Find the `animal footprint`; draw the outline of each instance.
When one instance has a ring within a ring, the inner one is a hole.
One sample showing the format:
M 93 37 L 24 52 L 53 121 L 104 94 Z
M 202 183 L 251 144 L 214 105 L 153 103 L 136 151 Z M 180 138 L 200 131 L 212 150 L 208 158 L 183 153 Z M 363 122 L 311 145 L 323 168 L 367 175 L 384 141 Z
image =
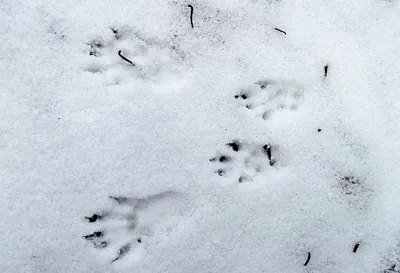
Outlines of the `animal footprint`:
M 209 160 L 219 168 L 214 172 L 222 177 L 233 175 L 239 184 L 248 181 L 252 181 L 257 176 L 275 164 L 275 160 L 272 154 L 273 150 L 270 144 L 253 144 L 242 142 L 238 140 L 234 140 L 228 143 L 227 143 L 223 151 L 218 153 L 218 154 Z
M 112 196 L 109 197 L 113 204 L 111 208 L 105 211 L 97 212 L 90 216 L 85 217 L 88 223 L 93 226 L 94 232 L 82 237 L 95 248 L 101 251 L 106 252 L 105 257 L 112 263 L 113 263 L 123 258 L 141 244 L 146 244 L 146 239 L 153 235 L 153 227 L 158 221 L 163 219 L 164 215 L 169 213 L 172 209 L 173 202 L 179 198 L 179 193 L 168 191 L 142 198 L 123 197 L 121 196 L 116 197 Z
M 389 251 L 387 255 L 381 263 L 387 266 L 387 269 L 382 272 L 385 273 L 400 273 L 400 243 L 397 243 L 397 245 Z
M 268 120 L 280 112 L 289 111 L 295 111 L 299 108 L 303 95 L 303 88 L 299 85 L 293 82 L 266 80 L 261 80 L 247 88 L 243 89 L 233 97 L 238 100 L 239 100 L 242 106 L 253 112 L 254 115 L 263 118 L 264 120 Z
M 346 197 L 349 207 L 363 209 L 368 206 L 369 202 L 373 197 L 373 190 L 369 187 L 367 183 L 361 179 L 352 175 L 346 175 L 337 177 L 337 186 L 342 194 Z
M 160 80 L 160 73 L 169 74 L 164 76 L 170 80 L 169 76 L 179 74 L 176 67 L 173 54 L 168 44 L 162 41 L 146 37 L 139 32 L 131 28 L 125 26 L 120 28 L 111 28 L 106 31 L 104 35 L 93 39 L 87 43 L 84 52 L 88 57 L 87 62 L 85 65 L 85 70 L 92 73 L 98 73 L 103 74 L 108 84 L 118 84 L 131 78 L 140 79 L 149 79 L 156 78 Z

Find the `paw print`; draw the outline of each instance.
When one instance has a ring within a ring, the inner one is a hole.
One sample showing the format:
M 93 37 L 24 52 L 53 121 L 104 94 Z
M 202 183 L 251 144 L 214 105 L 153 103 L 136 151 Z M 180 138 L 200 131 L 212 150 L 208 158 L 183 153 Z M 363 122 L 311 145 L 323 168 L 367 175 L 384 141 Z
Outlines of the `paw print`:
M 400 243 L 397 243 L 397 245 L 389 251 L 389 252 L 381 263 L 385 265 L 387 269 L 382 272 L 387 273 L 400 273 Z
M 261 80 L 247 88 L 243 89 L 233 97 L 238 100 L 239 100 L 241 105 L 252 112 L 256 116 L 260 117 L 265 120 L 270 120 L 273 116 L 286 111 L 292 112 L 298 110 L 300 104 L 303 96 L 303 88 L 298 84 L 291 82 L 265 80 Z
M 161 80 L 165 75 L 165 79 L 170 81 L 171 76 L 179 77 L 179 73 L 174 56 L 175 53 L 167 43 L 156 39 L 145 37 L 139 32 L 129 27 L 126 26 L 118 28 L 112 27 L 105 32 L 103 36 L 96 37 L 87 43 L 83 53 L 88 56 L 85 66 L 85 71 L 92 73 L 99 73 L 105 76 L 107 84 L 118 84 L 121 82 L 127 81 L 132 78 L 139 79 L 154 79 Z
M 363 188 L 359 179 L 351 175 L 348 176 L 345 176 L 340 178 L 339 183 L 341 189 L 343 193 L 347 195 L 351 195 L 355 196 L 358 189 L 359 188 Z
M 121 196 L 116 197 L 112 196 L 109 197 L 113 204 L 111 208 L 107 210 L 94 213 L 90 216 L 84 217 L 91 226 L 93 226 L 94 232 L 83 236 L 87 242 L 99 251 L 103 252 L 101 255 L 106 257 L 110 263 L 116 262 L 131 253 L 142 244 L 146 244 L 146 239 L 153 235 L 153 226 L 161 219 L 172 209 L 173 202 L 179 198 L 179 193 L 168 191 L 142 198 L 123 197 Z
M 368 205 L 369 201 L 372 197 L 373 191 L 369 188 L 367 183 L 365 183 L 362 179 L 352 175 L 342 175 L 337 177 L 337 185 L 341 193 L 347 198 L 348 204 L 351 208 L 356 208 L 363 209 Z
M 273 147 L 269 144 L 253 144 L 242 142 L 238 140 L 233 140 L 225 145 L 224 151 L 218 153 L 218 154 L 209 160 L 219 168 L 214 172 L 222 177 L 231 176 L 236 177 L 238 183 L 242 183 L 253 180 L 257 176 L 275 164 L 275 160 L 273 156 Z

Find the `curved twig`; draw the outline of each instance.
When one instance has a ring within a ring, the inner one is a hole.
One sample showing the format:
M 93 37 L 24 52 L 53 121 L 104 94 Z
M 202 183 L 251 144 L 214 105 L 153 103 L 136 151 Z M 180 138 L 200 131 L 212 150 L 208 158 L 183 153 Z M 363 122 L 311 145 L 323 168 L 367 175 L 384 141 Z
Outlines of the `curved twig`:
M 191 27 L 194 28 L 193 21 L 193 11 L 194 9 L 192 5 L 188 5 L 189 8 L 190 6 L 191 11 L 190 15 Z
M 131 61 L 123 56 L 121 53 L 123 51 L 119 50 L 118 53 L 119 56 L 124 60 L 134 66 L 136 65 Z
M 308 253 L 308 257 L 305 263 L 304 262 L 304 266 L 308 266 L 307 265 L 309 262 L 311 257 L 311 253 L 309 251 Z

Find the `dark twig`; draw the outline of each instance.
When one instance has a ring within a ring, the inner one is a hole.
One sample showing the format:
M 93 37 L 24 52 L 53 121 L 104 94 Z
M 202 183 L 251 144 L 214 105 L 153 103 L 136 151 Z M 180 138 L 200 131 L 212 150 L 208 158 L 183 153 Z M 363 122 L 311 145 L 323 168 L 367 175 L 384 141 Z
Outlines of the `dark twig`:
M 263 151 L 266 153 L 269 160 L 269 165 L 272 166 L 273 166 L 275 162 L 272 157 L 271 145 L 269 144 L 267 144 L 263 146 Z
M 328 65 L 325 65 L 324 68 L 324 76 L 327 77 L 328 69 Z
M 308 266 L 307 265 L 309 262 L 311 257 L 311 253 L 309 251 L 308 253 L 308 257 L 305 263 L 304 262 L 304 266 Z
M 191 10 L 190 16 L 191 26 L 193 28 L 194 28 L 193 21 L 193 11 L 194 9 L 192 5 L 188 5 L 188 6 Z
M 286 32 L 280 29 L 276 28 L 274 29 L 285 34 L 286 36 Z
M 353 253 L 357 253 L 356 252 L 360 244 L 358 243 L 356 243 L 353 249 Z
M 134 66 L 136 65 L 131 61 L 123 56 L 122 56 L 121 52 L 123 51 L 119 50 L 118 53 L 119 56 L 124 60 Z

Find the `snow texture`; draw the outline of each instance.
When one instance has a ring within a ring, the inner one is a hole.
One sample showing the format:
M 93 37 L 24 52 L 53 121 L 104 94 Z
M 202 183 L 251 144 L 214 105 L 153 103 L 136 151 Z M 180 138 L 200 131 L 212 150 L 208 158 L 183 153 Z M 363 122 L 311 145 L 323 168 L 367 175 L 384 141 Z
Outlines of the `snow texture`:
M 0 214 L 0 273 L 39 273 L 184 272 L 253 273 L 258 272 L 361 273 L 400 273 L 400 173 L 399 169 L 400 109 L 400 3 L 396 0 L 309 1 L 267 0 L 168 0 L 38 1 L 2 0 L 0 4 L 0 91 L 0 190 L 2 194 Z M 188 4 L 193 6 L 193 29 Z

